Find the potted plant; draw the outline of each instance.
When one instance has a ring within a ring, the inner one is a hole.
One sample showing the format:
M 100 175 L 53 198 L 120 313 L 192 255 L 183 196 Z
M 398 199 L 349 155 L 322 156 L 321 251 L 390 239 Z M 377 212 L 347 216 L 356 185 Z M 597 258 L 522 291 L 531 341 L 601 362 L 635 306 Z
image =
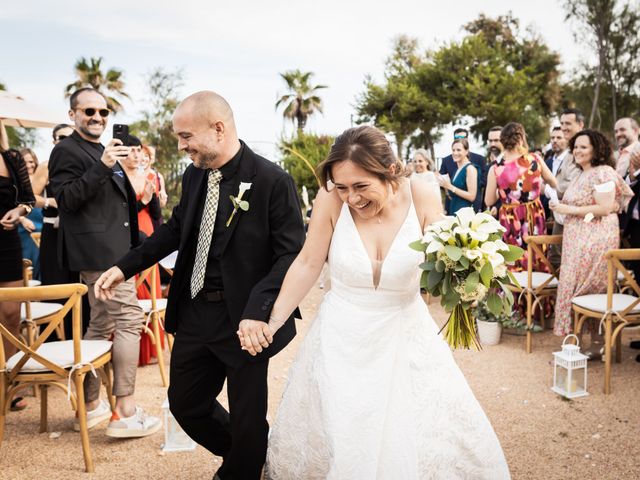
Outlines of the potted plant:
M 478 336 L 479 340 L 482 345 L 497 345 L 500 341 L 502 329 L 502 321 L 504 321 L 507 316 L 502 311 L 498 316 L 491 312 L 487 305 L 486 300 L 481 300 L 474 308 L 473 315 L 476 320 Z

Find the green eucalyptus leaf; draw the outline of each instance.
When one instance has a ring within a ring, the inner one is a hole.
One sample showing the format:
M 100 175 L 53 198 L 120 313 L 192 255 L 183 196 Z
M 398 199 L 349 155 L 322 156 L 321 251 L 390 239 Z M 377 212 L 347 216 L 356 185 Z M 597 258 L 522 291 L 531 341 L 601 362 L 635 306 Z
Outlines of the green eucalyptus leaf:
M 438 260 L 435 265 L 435 269 L 439 272 L 444 272 L 445 268 L 445 264 L 442 260 Z
M 441 281 L 443 277 L 443 273 L 438 271 L 434 269 L 435 270 L 431 270 L 428 274 L 427 283 L 427 288 L 429 291 L 434 290 L 437 284 Z
M 492 314 L 496 316 L 499 316 L 503 309 L 502 302 L 499 296 L 493 292 L 488 295 L 486 303 L 489 309 Z
M 420 287 L 424 289 L 425 288 L 427 288 L 427 283 L 428 271 L 423 271 L 421 275 L 420 283 Z
M 452 245 L 445 245 L 445 251 L 447 255 L 450 259 L 454 261 L 458 261 L 461 257 L 462 255 L 462 251 L 459 247 Z
M 461 256 L 459 260 L 459 262 L 465 269 L 469 268 L 470 264 L 470 260 L 465 256 Z
M 466 285 L 465 289 L 466 293 L 470 293 L 474 291 L 476 288 L 479 282 L 480 276 L 478 272 L 474 270 L 468 277 L 466 281 Z
M 422 243 L 422 241 L 421 240 L 417 240 L 411 243 L 410 242 L 409 247 L 416 251 L 423 252 L 426 250 L 426 244 Z
M 521 248 L 513 245 L 508 245 L 509 250 L 502 250 L 497 253 L 503 256 L 506 262 L 513 262 L 523 257 L 525 251 Z
M 248 211 L 249 209 L 249 205 L 248 201 L 245 201 L 243 200 L 239 202 L 239 208 L 244 211 Z
M 480 271 L 480 275 L 483 283 L 488 289 L 490 287 L 491 281 L 493 277 L 494 271 L 493 273 L 493 268 L 490 262 L 487 261 Z

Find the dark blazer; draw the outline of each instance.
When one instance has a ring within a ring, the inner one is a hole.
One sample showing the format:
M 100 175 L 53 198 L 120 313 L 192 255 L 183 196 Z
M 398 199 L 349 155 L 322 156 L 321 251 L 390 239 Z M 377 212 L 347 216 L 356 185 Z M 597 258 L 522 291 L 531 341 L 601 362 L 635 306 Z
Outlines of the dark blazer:
M 632 219 L 632 213 L 635 208 L 640 204 L 640 181 L 636 181 L 632 188 L 634 195 L 631 199 L 627 207 L 627 211 L 623 214 L 619 216 L 620 222 L 620 227 L 626 235 L 631 235 L 631 227 L 634 223 L 629 221 Z M 640 245 L 632 245 L 632 248 L 639 248 Z
M 255 154 L 245 145 L 235 179 L 237 193 L 240 182 L 252 183 L 251 187 L 242 198 L 250 203 L 249 211 L 238 210 L 225 234 L 220 265 L 224 287 L 224 299 L 232 322 L 237 326 L 242 319 L 267 321 L 287 270 L 301 249 L 305 238 L 300 205 L 295 185 L 292 178 L 278 166 Z M 204 201 L 203 185 L 206 180 L 206 170 L 189 165 L 182 178 L 182 196 L 171 217 L 138 247 L 134 249 L 116 263 L 127 278 L 152 265 L 177 249 L 178 254 L 165 314 L 165 330 L 171 334 L 177 331 L 180 315 L 180 300 L 189 295 L 190 278 L 193 268 L 196 242 L 193 233 L 193 224 L 199 204 Z M 296 334 L 293 317 L 301 317 L 297 309 L 275 336 L 273 344 L 254 358 L 259 359 L 276 355 Z M 222 198 L 220 202 L 231 200 Z
M 109 268 L 133 246 L 138 244 L 138 229 L 136 203 L 136 196 L 121 166 L 117 164 L 112 168 L 107 167 L 101 160 L 95 149 L 75 131 L 71 136 L 65 139 L 55 146 L 51 154 L 49 164 L 49 177 L 50 185 L 57 202 L 60 218 L 60 226 L 58 230 L 58 255 L 60 264 L 73 271 L 92 270 L 105 270 Z
M 476 167 L 478 183 L 476 198 L 474 202 L 474 209 L 477 211 L 481 211 L 484 197 L 484 189 L 486 185 L 486 175 L 485 170 L 487 170 L 484 157 L 478 154 L 469 151 L 469 161 Z M 441 175 L 448 174 L 451 181 L 452 181 L 457 171 L 457 165 L 453 159 L 452 155 L 448 155 L 442 159 L 442 163 L 439 172 Z M 448 194 L 445 201 L 445 209 L 448 214 L 448 208 L 450 201 Z

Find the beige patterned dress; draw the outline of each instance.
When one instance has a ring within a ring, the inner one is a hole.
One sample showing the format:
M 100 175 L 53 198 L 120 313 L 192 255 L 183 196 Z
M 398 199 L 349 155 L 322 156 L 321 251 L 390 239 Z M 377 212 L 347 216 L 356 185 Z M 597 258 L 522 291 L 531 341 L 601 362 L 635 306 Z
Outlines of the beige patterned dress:
M 620 242 L 618 214 L 612 213 L 602 217 L 596 217 L 588 223 L 584 221 L 584 216 L 565 215 L 560 276 L 556 306 L 554 333 L 561 336 L 571 333 L 572 325 L 571 302 L 574 297 L 588 294 L 605 293 L 607 288 L 607 264 L 605 255 L 608 250 L 619 248 Z M 582 172 L 578 178 L 570 184 L 563 198 L 563 203 L 576 206 L 594 205 L 596 203 L 593 195 L 595 186 L 611 181 L 615 182 L 615 198 L 619 211 L 624 208 L 633 194 L 630 188 L 612 167 L 601 165 Z

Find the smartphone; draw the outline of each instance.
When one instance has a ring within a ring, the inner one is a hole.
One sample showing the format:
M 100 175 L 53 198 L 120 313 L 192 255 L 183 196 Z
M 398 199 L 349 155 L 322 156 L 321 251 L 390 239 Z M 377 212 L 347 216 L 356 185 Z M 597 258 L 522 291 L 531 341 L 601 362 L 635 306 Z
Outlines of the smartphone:
M 129 146 L 129 129 L 128 125 L 124 124 L 113 124 L 113 138 L 121 140 L 124 146 Z

